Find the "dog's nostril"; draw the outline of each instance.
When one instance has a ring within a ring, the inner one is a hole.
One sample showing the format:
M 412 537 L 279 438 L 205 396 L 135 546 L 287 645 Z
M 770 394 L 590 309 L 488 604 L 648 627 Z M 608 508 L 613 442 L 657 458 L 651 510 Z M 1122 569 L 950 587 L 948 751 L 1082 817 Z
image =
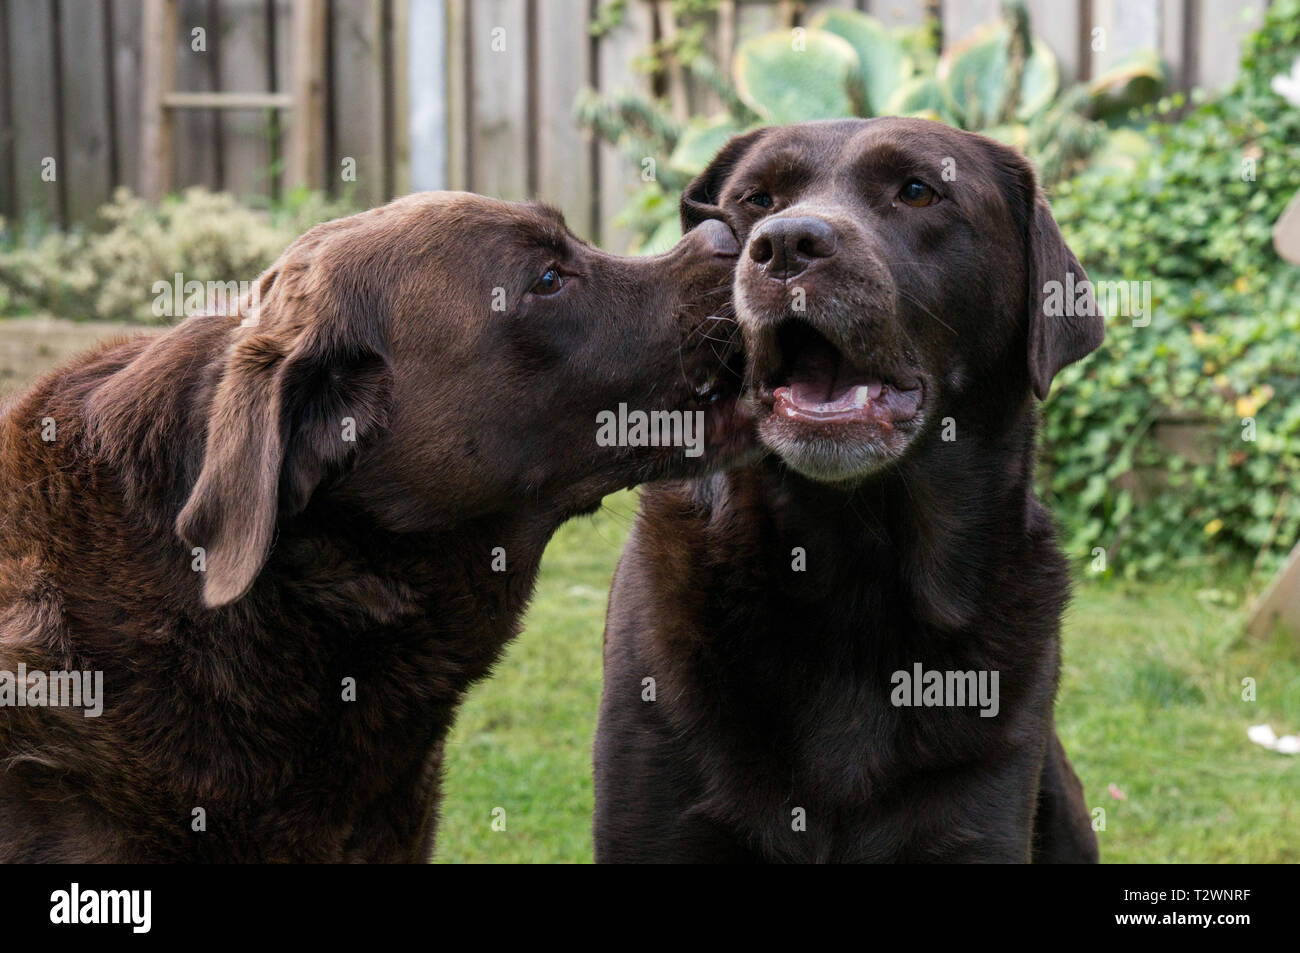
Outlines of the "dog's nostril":
M 759 264 L 763 264 L 767 262 L 772 258 L 773 252 L 773 244 L 770 238 L 765 235 L 755 236 L 750 245 L 749 254 L 751 259 Z
M 824 232 L 820 231 L 812 232 L 799 236 L 796 246 L 796 251 L 800 254 L 812 258 L 824 258 L 829 257 L 834 253 L 836 245 L 836 234 L 827 227 Z

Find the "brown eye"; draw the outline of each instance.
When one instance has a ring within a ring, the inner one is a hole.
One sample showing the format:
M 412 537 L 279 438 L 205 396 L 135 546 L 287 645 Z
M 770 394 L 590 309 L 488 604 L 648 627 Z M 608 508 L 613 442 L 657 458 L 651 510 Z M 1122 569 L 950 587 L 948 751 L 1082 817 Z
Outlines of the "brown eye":
M 762 208 L 770 208 L 773 203 L 771 196 L 765 193 L 759 192 L 749 194 L 745 197 L 744 201 Z
M 563 278 L 555 268 L 548 268 L 529 291 L 533 294 L 544 296 L 556 293 L 563 285 Z
M 924 207 L 934 204 L 940 200 L 937 192 L 921 181 L 914 179 L 906 182 L 899 194 L 899 198 L 906 204 L 913 207 Z

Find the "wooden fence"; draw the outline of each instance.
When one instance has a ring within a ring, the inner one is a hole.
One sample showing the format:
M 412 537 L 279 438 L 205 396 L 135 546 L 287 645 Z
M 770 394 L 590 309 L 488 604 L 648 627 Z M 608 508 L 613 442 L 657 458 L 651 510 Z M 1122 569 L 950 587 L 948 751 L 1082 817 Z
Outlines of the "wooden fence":
M 627 0 L 623 24 L 595 40 L 586 25 L 605 0 L 329 0 L 324 75 L 324 159 L 331 193 L 352 192 L 358 204 L 374 204 L 414 188 L 462 188 L 511 198 L 542 197 L 561 207 L 577 232 L 612 246 L 623 239 L 609 220 L 639 183 L 640 169 L 580 132 L 573 119 L 573 101 L 581 88 L 646 90 L 653 81 L 635 70 L 634 59 L 672 27 L 668 0 Z M 31 214 L 62 223 L 87 221 L 116 184 L 139 188 L 143 46 L 141 0 L 0 0 L 0 215 L 20 220 Z M 1159 48 L 1175 88 L 1220 87 L 1235 75 L 1240 37 L 1258 23 L 1266 0 L 1028 0 L 1035 31 L 1054 48 L 1065 80 L 1088 78 L 1138 47 Z M 177 90 L 199 92 L 289 90 L 291 0 L 180 0 L 175 48 Z M 279 198 L 286 188 L 285 127 L 293 115 L 258 109 L 241 111 L 187 110 L 176 115 L 173 181 L 177 188 L 198 183 L 260 202 Z M 998 15 L 999 0 L 854 0 L 798 3 L 791 0 L 721 0 L 711 40 L 724 59 L 749 34 L 800 23 L 828 5 L 861 8 L 891 24 L 920 23 L 928 6 L 938 9 L 946 42 Z M 356 181 L 345 181 L 348 159 Z M 54 180 L 45 172 L 55 159 Z
M 145 45 L 142 0 L 0 0 L 0 214 L 19 218 L 31 213 L 62 223 L 86 221 L 118 184 L 141 189 L 140 147 Z M 332 159 L 331 192 L 353 189 L 359 204 L 372 205 L 409 188 L 401 144 L 407 117 L 396 114 L 406 74 L 403 62 L 411 35 L 402 18 L 408 6 L 396 0 L 331 0 L 325 41 L 324 150 Z M 192 93 L 289 91 L 292 87 L 292 0 L 179 0 L 174 34 L 175 90 Z M 175 112 L 171 180 L 177 188 L 199 184 L 262 202 L 280 197 L 286 187 L 287 126 L 293 114 L 253 107 L 245 110 L 186 109 Z M 356 183 L 343 182 L 341 161 L 355 159 Z M 48 157 L 56 158 L 54 182 L 41 176 Z

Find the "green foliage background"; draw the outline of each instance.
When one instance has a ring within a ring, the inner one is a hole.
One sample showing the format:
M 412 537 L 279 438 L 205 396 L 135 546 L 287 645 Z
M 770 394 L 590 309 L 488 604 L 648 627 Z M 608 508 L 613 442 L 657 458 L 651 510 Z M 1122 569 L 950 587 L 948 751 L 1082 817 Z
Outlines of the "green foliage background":
M 1155 149 L 1129 169 L 1095 169 L 1061 185 L 1052 201 L 1066 238 L 1094 280 L 1152 281 L 1155 312 L 1148 327 L 1134 327 L 1131 318 L 1111 317 L 1106 345 L 1086 361 L 1064 372 L 1044 410 L 1041 490 L 1066 528 L 1070 553 L 1085 558 L 1096 546 L 1108 550 L 1111 569 L 1132 576 L 1172 566 L 1252 560 L 1263 577 L 1274 570 L 1300 533 L 1300 269 L 1279 259 L 1270 243 L 1273 224 L 1300 187 L 1300 110 L 1269 88 L 1274 75 L 1289 73 L 1300 52 L 1300 0 L 1278 0 L 1261 29 L 1247 40 L 1240 78 L 1233 89 L 1174 123 L 1153 125 L 1146 131 Z M 1171 416 L 1196 422 L 1203 435 L 1200 452 L 1173 453 L 1156 436 Z
M 254 281 L 291 241 L 312 225 L 357 211 L 348 199 L 336 200 L 304 189 L 294 190 L 274 209 L 251 209 L 230 195 L 194 186 L 153 206 L 122 188 L 98 212 L 98 220 L 87 226 L 60 232 L 35 219 L 20 223 L 0 219 L 0 316 L 50 312 L 68 319 L 168 323 L 175 319 L 153 314 L 153 296 L 143 292 L 181 272 L 187 281 Z
M 1094 281 L 1151 282 L 1155 314 L 1144 328 L 1116 314 L 1103 349 L 1063 374 L 1043 410 L 1041 492 L 1061 522 L 1068 553 L 1091 564 L 1098 549 L 1106 551 L 1106 571 L 1133 577 L 1169 569 L 1249 563 L 1257 585 L 1272 574 L 1300 533 L 1300 269 L 1279 260 L 1271 245 L 1272 224 L 1300 187 L 1300 111 L 1271 89 L 1273 76 L 1289 73 L 1300 52 L 1300 0 L 1275 0 L 1261 29 L 1247 40 L 1239 81 L 1230 91 L 1169 122 L 1185 103 L 1177 97 L 1142 111 L 1116 112 L 1151 91 L 1151 64 L 1127 65 L 1090 87 L 1065 90 L 1038 82 L 1031 97 L 1008 98 L 1009 82 L 994 83 L 1015 42 L 1034 48 L 1021 7 L 1010 3 L 1006 21 L 976 34 L 943 64 L 926 29 L 882 32 L 843 12 L 824 23 L 826 46 L 843 59 L 843 88 L 826 88 L 827 102 L 852 102 L 859 113 L 887 95 L 893 105 L 924 106 L 949 121 L 980 127 L 972 111 L 1000 124 L 982 129 L 1024 147 L 1041 167 L 1070 172 L 1079 164 L 1053 148 L 1070 141 L 1069 154 L 1088 157 L 1086 168 L 1051 188 L 1057 220 Z M 0 222 L 0 316 L 51 312 L 68 318 L 159 322 L 141 289 L 177 272 L 196 280 L 253 279 L 290 241 L 313 223 L 352 212 L 350 204 L 299 191 L 273 210 L 252 210 L 226 195 L 191 189 L 155 207 L 121 191 L 92 227 L 61 232 L 37 222 Z M 675 239 L 677 192 L 736 129 L 763 122 L 763 96 L 720 72 L 702 51 L 707 0 L 679 0 L 683 23 L 675 49 L 652 48 L 647 67 L 676 56 L 717 94 L 725 112 L 677 125 L 659 104 L 630 97 L 578 104 L 583 120 L 633 155 L 661 155 L 658 180 L 637 194 L 623 214 L 653 247 Z M 787 32 L 758 37 L 740 52 L 739 73 L 765 56 L 774 70 L 789 68 Z M 1187 452 L 1167 438 L 1174 419 L 1199 435 L 1199 451 Z M 601 8 L 607 21 L 619 12 L 614 4 Z
M 988 24 L 936 55 L 931 29 L 892 30 L 849 10 L 822 14 L 808 26 L 809 54 L 792 51 L 789 29 L 752 37 L 738 48 L 733 77 L 723 76 L 701 48 L 701 27 L 689 18 L 708 13 L 708 0 L 690 0 L 678 6 L 685 23 L 678 49 L 653 48 L 644 66 L 661 70 L 676 57 L 717 93 L 726 111 L 677 124 L 661 103 L 625 96 L 580 101 L 579 117 L 630 156 L 659 156 L 657 181 L 645 185 L 623 210 L 622 221 L 642 235 L 641 250 L 659 250 L 676 240 L 678 192 L 734 132 L 767 122 L 886 112 L 924 115 L 994 136 L 1027 152 L 1052 196 L 1056 218 L 1093 281 L 1150 282 L 1154 314 L 1146 327 L 1112 314 L 1104 348 L 1063 374 L 1043 410 L 1041 492 L 1061 521 L 1069 554 L 1105 571 L 1135 577 L 1177 567 L 1202 569 L 1243 561 L 1254 569 L 1253 584 L 1267 580 L 1300 535 L 1300 269 L 1279 260 L 1271 245 L 1272 225 L 1300 186 L 1300 111 L 1270 88 L 1273 76 L 1289 73 L 1300 51 L 1300 0 L 1277 0 L 1259 30 L 1245 41 L 1241 75 L 1232 89 L 1210 101 L 1198 93 L 1193 109 L 1182 94 L 1155 102 L 1161 69 L 1141 55 L 1083 86 L 1059 89 L 1048 50 L 1018 63 L 1013 49 L 1040 51 L 1021 3 L 1006 2 L 1002 22 Z M 808 69 L 830 63 L 817 84 L 807 82 Z

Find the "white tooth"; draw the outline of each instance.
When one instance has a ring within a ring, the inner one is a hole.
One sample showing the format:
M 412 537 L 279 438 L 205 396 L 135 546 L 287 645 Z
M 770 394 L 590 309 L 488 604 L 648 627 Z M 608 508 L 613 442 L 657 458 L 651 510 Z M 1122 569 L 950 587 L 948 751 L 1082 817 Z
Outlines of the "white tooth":
M 866 407 L 871 400 L 870 387 L 866 385 L 855 386 L 853 393 L 853 406 L 858 409 Z

